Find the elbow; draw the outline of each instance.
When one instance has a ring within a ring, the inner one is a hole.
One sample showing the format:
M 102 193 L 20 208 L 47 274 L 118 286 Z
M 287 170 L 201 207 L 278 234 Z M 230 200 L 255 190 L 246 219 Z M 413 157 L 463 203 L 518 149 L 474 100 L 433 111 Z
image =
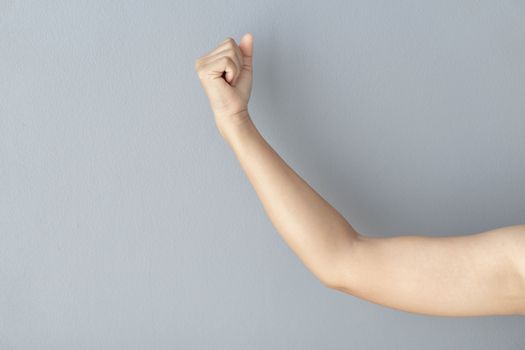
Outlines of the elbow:
M 355 295 L 355 291 L 356 287 L 355 279 L 351 278 L 349 274 L 350 273 L 348 265 L 345 269 L 346 273 L 342 274 L 336 273 L 328 274 L 319 279 L 323 285 L 327 288 L 343 292 L 348 294 Z
M 357 248 L 358 241 L 355 239 L 341 251 L 336 258 L 331 261 L 326 267 L 322 269 L 322 273 L 318 274 L 318 277 L 320 281 L 325 287 L 347 293 L 353 295 L 358 283 L 357 279 L 357 275 L 359 268 L 357 263 L 358 259 Z
M 328 262 L 326 261 L 321 262 L 323 263 L 317 262 L 315 264 L 309 263 L 305 264 L 308 268 L 314 277 L 325 287 L 331 289 L 336 289 L 340 286 L 341 282 L 340 276 L 336 272 L 335 265 L 332 261 Z
M 318 276 L 319 281 L 321 282 L 324 287 L 331 289 L 339 290 L 342 286 L 342 282 L 338 277 L 331 273 L 325 273 L 325 274 Z

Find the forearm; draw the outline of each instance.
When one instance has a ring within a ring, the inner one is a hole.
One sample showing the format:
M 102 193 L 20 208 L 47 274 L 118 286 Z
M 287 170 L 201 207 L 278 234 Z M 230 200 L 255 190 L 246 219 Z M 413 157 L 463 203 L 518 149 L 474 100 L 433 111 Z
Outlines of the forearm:
M 266 141 L 248 116 L 248 120 L 234 127 L 227 132 L 221 132 L 232 149 L 245 173 L 253 187 L 273 225 L 292 250 L 297 254 L 307 268 L 319 278 L 324 283 L 331 286 L 338 280 L 341 256 L 346 255 L 358 234 L 344 218 L 286 163 Z

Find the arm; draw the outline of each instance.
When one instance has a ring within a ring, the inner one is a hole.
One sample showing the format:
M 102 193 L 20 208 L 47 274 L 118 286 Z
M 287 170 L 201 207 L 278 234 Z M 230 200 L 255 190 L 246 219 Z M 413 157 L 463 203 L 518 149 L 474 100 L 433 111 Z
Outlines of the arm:
M 384 238 L 373 238 L 360 234 L 328 203 L 291 169 L 263 138 L 253 123 L 246 107 L 251 87 L 252 61 L 252 36 L 248 35 L 243 37 L 239 46 L 230 38 L 209 54 L 197 61 L 196 68 L 210 101 L 220 133 L 232 149 L 261 201 L 266 212 L 277 231 L 310 271 L 329 287 L 381 305 L 416 313 L 450 316 L 465 316 L 499 314 L 525 314 L 525 225 L 508 227 L 477 234 L 457 237 L 400 236 Z
M 327 286 L 375 303 L 410 312 L 447 316 L 463 316 L 501 314 L 525 314 L 525 281 L 519 265 L 525 254 L 525 225 L 506 227 L 472 235 L 447 237 L 397 236 L 382 238 L 373 238 L 357 233 L 345 219 L 288 166 L 262 137 L 248 117 L 246 122 L 238 127 L 227 139 L 249 180 L 253 186 L 275 228 L 308 268 Z

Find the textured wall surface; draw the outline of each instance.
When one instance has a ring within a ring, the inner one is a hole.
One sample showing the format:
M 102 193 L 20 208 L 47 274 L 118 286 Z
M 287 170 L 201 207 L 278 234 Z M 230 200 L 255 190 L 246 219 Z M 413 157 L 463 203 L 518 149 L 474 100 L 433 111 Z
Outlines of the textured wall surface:
M 273 228 L 241 168 L 216 129 L 208 102 L 194 70 L 194 61 L 230 35 L 237 40 L 248 30 L 254 34 L 254 83 L 249 110 L 260 131 L 289 164 L 363 233 L 380 237 L 397 234 L 452 235 L 472 233 L 525 222 L 525 4 L 521 1 L 350 2 L 216 1 L 0 1 L 0 349 L 523 349 L 525 345 L 525 317 L 446 318 L 422 316 L 388 309 L 324 287 L 302 264 Z

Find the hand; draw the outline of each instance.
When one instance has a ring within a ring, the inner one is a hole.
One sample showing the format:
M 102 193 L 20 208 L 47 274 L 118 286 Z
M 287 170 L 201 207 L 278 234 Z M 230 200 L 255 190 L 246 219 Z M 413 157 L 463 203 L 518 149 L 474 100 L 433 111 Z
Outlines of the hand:
M 230 37 L 221 43 L 212 51 L 198 59 L 195 64 L 195 68 L 198 74 L 201 83 L 207 95 L 214 114 L 217 126 L 222 135 L 227 129 L 243 123 L 249 119 L 248 110 L 248 103 L 251 92 L 252 84 L 252 69 L 253 37 L 251 33 L 247 33 L 242 37 L 239 45 Z

